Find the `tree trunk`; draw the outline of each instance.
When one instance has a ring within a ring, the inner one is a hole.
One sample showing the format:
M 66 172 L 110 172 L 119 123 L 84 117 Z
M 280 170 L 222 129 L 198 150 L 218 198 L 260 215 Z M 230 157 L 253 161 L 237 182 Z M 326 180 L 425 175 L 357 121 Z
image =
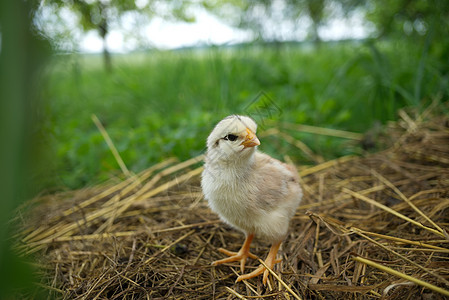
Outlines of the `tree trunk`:
M 104 67 L 107 72 L 112 72 L 112 65 L 111 56 L 107 46 L 107 42 L 106 40 L 108 32 L 108 24 L 106 18 L 103 18 L 103 19 L 99 26 L 99 33 L 103 41 L 103 57 Z
M 312 20 L 311 37 L 315 47 L 317 49 L 319 48 L 321 44 L 321 40 L 319 36 L 319 29 L 321 25 L 323 17 L 325 3 L 324 0 L 309 0 L 307 3 L 307 7 L 309 15 Z
M 312 25 L 312 38 L 315 49 L 320 49 L 321 43 L 321 39 L 318 32 L 320 25 L 314 21 Z
M 112 66 L 111 55 L 108 49 L 106 41 L 106 37 L 103 37 L 103 61 L 105 70 L 109 73 L 112 72 Z

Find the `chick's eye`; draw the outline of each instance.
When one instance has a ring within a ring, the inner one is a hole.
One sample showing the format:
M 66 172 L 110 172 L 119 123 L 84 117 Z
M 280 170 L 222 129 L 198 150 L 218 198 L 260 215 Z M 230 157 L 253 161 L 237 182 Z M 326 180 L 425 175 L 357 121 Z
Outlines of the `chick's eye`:
M 238 137 L 237 136 L 232 134 L 229 134 L 225 136 L 224 139 L 225 140 L 235 141 Z

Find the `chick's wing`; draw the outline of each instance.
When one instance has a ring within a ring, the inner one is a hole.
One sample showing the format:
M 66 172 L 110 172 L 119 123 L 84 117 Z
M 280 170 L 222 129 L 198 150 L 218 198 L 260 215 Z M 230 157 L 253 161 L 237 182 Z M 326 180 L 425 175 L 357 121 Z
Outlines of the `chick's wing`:
M 301 197 L 301 191 L 299 185 L 298 175 L 296 169 L 292 166 L 281 162 L 263 153 L 257 152 L 255 158 L 256 160 L 254 176 L 254 181 L 257 186 L 257 195 L 255 195 L 255 201 L 257 206 L 266 210 L 272 209 L 281 205 L 285 205 L 289 202 L 298 202 L 297 199 Z

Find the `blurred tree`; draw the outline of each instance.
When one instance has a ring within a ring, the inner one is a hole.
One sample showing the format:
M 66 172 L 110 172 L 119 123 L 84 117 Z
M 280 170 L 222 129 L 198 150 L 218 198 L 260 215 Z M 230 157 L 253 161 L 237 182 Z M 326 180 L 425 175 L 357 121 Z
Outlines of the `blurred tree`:
M 366 18 L 375 24 L 378 38 L 385 38 L 399 40 L 405 40 L 411 43 L 415 47 L 420 47 L 421 51 L 420 63 L 416 66 L 416 70 L 413 95 L 417 106 L 424 96 L 423 91 L 425 84 L 424 80 L 426 72 L 430 72 L 429 67 L 430 65 L 433 72 L 438 72 L 441 79 L 440 85 L 443 95 L 449 95 L 448 81 L 449 73 L 449 27 L 449 1 L 445 0 L 398 0 L 393 2 L 385 0 L 376 0 L 369 3 L 366 7 Z
M 393 2 L 386 0 L 378 0 L 371 2 L 368 6 L 367 15 L 367 19 L 374 23 L 376 27 L 378 37 L 386 37 L 416 39 L 430 35 L 429 48 L 433 55 L 446 62 L 446 72 L 448 72 L 449 44 L 449 8 L 449 1 L 445 0 L 433 0 L 429 1 L 423 0 L 398 0 Z
M 244 0 L 227 0 L 223 1 L 215 0 L 203 0 L 204 7 L 232 25 L 241 28 L 250 30 L 255 33 L 256 38 L 267 41 L 300 40 L 304 38 L 304 32 L 307 32 L 307 38 L 315 43 L 318 46 L 321 40 L 319 32 L 320 28 L 333 18 L 340 18 L 347 17 L 354 11 L 352 7 L 358 7 L 355 0 Z
M 129 11 L 138 10 L 134 0 L 123 0 L 115 1 L 95 0 L 91 1 L 85 0 L 47 0 L 42 2 L 44 8 L 52 8 L 52 10 L 59 14 L 65 9 L 69 9 L 76 14 L 79 25 L 83 31 L 96 30 L 103 41 L 103 50 L 104 66 L 109 72 L 112 68 L 110 53 L 107 46 L 106 39 L 109 32 L 112 20 L 116 20 L 124 13 Z M 59 19 L 64 21 L 64 18 Z
M 41 6 L 35 22 L 39 30 L 55 44 L 60 44 L 69 40 L 72 45 L 78 45 L 77 34 L 76 29 L 81 29 L 84 33 L 94 29 L 103 41 L 103 51 L 104 65 L 106 70 L 111 71 L 112 67 L 111 58 L 107 43 L 107 37 L 113 26 L 120 27 L 121 23 L 127 16 L 133 19 L 139 18 L 140 26 L 146 25 L 152 16 L 156 15 L 166 18 L 186 21 L 190 22 L 194 20 L 187 12 L 188 2 L 177 0 L 164 1 L 146 0 L 118 0 L 114 1 L 106 0 L 41 0 Z M 55 26 L 60 27 L 55 30 Z
M 207 9 L 235 26 L 255 31 L 256 36 L 264 40 L 276 40 L 282 38 L 281 34 L 287 29 L 294 30 L 300 28 L 308 27 L 309 39 L 320 42 L 319 28 L 332 18 L 345 18 L 356 12 L 363 16 L 375 26 L 378 37 L 397 35 L 411 36 L 416 35 L 424 36 L 432 26 L 435 33 L 435 38 L 444 39 L 448 36 L 449 14 L 449 1 L 445 0 L 400 0 L 392 2 L 387 0 L 258 0 L 203 0 L 202 4 Z M 308 21 L 300 23 L 301 19 L 305 19 Z
M 307 11 L 309 16 L 312 21 L 311 29 L 311 33 L 313 41 L 318 45 L 320 41 L 320 39 L 318 31 L 322 23 L 324 15 L 325 1 L 326 0 L 308 0 L 310 1 L 305 1 L 306 3 Z M 290 0 L 291 2 L 295 2 L 294 0 Z
M 424 35 L 429 27 L 434 23 L 440 22 L 438 27 L 441 28 L 447 27 L 449 12 L 449 2 L 445 0 L 435 0 L 431 1 L 419 0 L 412 1 L 408 0 L 400 0 L 392 2 L 385 0 L 373 1 L 371 8 L 368 12 L 368 17 L 377 27 L 379 36 L 387 36 L 393 34 L 404 34 L 408 36 L 415 34 Z

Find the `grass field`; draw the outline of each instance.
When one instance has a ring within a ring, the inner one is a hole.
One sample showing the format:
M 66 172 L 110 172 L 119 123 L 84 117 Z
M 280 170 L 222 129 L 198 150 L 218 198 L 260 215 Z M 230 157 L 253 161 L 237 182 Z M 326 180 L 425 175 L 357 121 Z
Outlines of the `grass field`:
M 316 50 L 295 45 L 281 47 L 244 46 L 240 47 L 141 53 L 114 56 L 114 72 L 106 73 L 102 68 L 101 57 L 90 55 L 57 56 L 48 69 L 42 97 L 45 101 L 42 145 L 53 163 L 46 165 L 42 185 L 48 188 L 76 188 L 100 182 L 120 173 L 119 168 L 101 134 L 91 119 L 92 114 L 97 115 L 113 140 L 125 163 L 131 171 L 138 172 L 161 160 L 174 156 L 182 160 L 203 153 L 207 135 L 217 121 L 231 113 L 252 115 L 260 124 L 260 132 L 277 122 L 291 122 L 363 133 L 373 127 L 375 123 L 395 119 L 397 110 L 406 106 L 424 106 L 438 95 L 448 95 L 447 78 L 441 75 L 437 64 L 426 52 L 424 45 L 395 42 L 351 42 L 327 44 Z M 301 140 L 317 154 L 326 159 L 362 151 L 357 143 L 343 139 L 324 137 L 291 131 L 289 135 Z M 299 164 L 314 163 L 296 148 L 281 139 L 271 136 L 262 141 L 261 150 L 281 158 L 286 154 Z

